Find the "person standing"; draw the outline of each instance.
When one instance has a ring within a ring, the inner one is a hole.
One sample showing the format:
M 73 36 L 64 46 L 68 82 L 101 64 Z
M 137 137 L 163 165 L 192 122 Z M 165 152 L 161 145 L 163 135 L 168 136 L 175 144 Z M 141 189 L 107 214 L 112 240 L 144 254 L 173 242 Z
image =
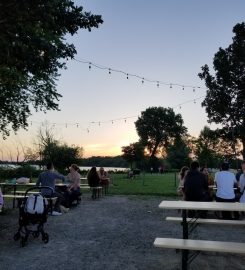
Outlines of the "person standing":
M 234 189 L 237 185 L 236 177 L 235 177 L 234 173 L 229 172 L 229 164 L 225 161 L 221 166 L 221 171 L 217 172 L 216 172 L 214 181 L 217 187 L 217 190 L 215 198 L 217 202 L 234 202 L 236 201 Z M 222 218 L 225 219 L 231 219 L 231 213 L 226 211 L 222 211 Z M 235 218 L 239 218 L 239 213 L 235 212 L 234 213 Z
M 59 179 L 65 182 L 65 176 L 61 174 L 60 174 L 54 170 L 54 166 L 53 163 L 48 163 L 47 166 L 47 170 L 45 171 L 40 174 L 36 183 L 36 186 L 47 186 L 49 187 L 53 190 L 53 194 L 50 194 L 50 189 L 42 189 L 42 195 L 44 196 L 48 196 L 57 197 L 52 214 L 53 215 L 55 216 L 62 215 L 60 207 L 63 198 L 62 194 L 55 190 L 55 183 L 56 179 Z

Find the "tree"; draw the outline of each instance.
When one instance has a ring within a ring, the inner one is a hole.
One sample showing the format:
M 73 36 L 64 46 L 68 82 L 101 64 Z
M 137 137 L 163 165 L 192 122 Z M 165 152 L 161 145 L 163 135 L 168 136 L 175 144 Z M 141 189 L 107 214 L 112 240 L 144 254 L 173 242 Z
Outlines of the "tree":
M 73 145 L 74 146 L 68 146 L 67 144 L 54 143 L 51 147 L 47 148 L 44 148 L 42 154 L 43 159 L 43 163 L 48 164 L 46 163 L 51 162 L 56 166 L 54 167 L 60 170 L 68 169 L 70 165 L 74 163 L 78 163 L 81 159 L 82 157 L 83 149 L 77 146 Z
M 35 152 L 39 154 L 40 158 L 40 164 L 45 165 L 49 162 L 54 163 L 55 167 L 60 170 L 68 169 L 72 163 L 79 163 L 83 155 L 83 148 L 75 145 L 69 146 L 65 143 L 63 143 L 57 139 L 53 131 L 52 126 L 49 126 L 47 122 L 46 124 L 39 129 L 36 142 L 35 141 L 36 148 Z
M 73 59 L 76 52 L 74 45 L 66 43 L 65 36 L 68 34 L 74 35 L 81 28 L 87 29 L 91 32 L 91 28 L 99 26 L 103 22 L 100 15 L 93 15 L 89 12 L 83 12 L 83 7 L 77 7 L 72 0 L 27 0 L 23 1 L 17 0 L 2 0 L 0 4 L 0 93 L 0 128 L 3 138 L 9 135 L 10 125 L 15 132 L 21 127 L 28 128 L 27 118 L 31 115 L 32 106 L 37 111 L 58 110 L 58 101 L 61 96 L 56 89 L 56 82 L 59 76 L 59 69 L 66 69 L 66 60 Z
M 174 143 L 169 146 L 166 151 L 167 155 L 167 159 L 166 157 L 167 162 L 171 165 L 172 168 L 179 169 L 184 166 L 189 166 L 191 160 L 190 155 L 191 151 L 189 147 L 188 148 L 188 143 L 186 142 L 186 138 L 178 138 L 174 140 Z
M 174 140 L 175 138 L 179 138 L 187 132 L 187 128 L 183 124 L 183 120 L 180 114 L 175 114 L 173 109 L 169 108 L 157 107 L 151 107 L 142 112 L 141 111 L 141 115 L 135 123 L 136 129 L 138 134 L 140 138 L 140 142 L 147 148 L 149 152 L 151 157 L 153 157 L 160 151 L 164 150 L 169 146 L 170 142 Z
M 233 31 L 235 35 L 232 44 L 225 49 L 219 48 L 219 51 L 215 55 L 213 61 L 213 68 L 215 72 L 214 76 L 210 74 L 209 68 L 206 64 L 202 68 L 202 72 L 198 74 L 200 78 L 204 80 L 207 87 L 208 88 L 206 96 L 202 104 L 205 108 L 208 115 L 209 121 L 222 125 L 224 131 L 228 137 L 231 137 L 235 144 L 237 139 L 241 141 L 243 146 L 242 155 L 245 160 L 245 79 L 245 23 L 243 22 L 234 26 Z
M 139 165 L 138 168 L 140 165 L 141 161 L 143 161 L 144 157 L 144 149 L 143 145 L 139 142 L 135 142 L 137 143 L 132 143 L 128 146 L 123 146 L 122 149 L 123 154 L 122 156 L 130 165 L 131 170 L 133 167 L 133 163 L 136 163 L 136 166 Z

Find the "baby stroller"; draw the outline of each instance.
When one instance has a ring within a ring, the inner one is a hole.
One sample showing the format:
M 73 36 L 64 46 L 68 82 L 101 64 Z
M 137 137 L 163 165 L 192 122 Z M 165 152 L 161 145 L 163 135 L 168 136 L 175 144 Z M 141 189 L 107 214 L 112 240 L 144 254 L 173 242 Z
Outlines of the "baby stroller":
M 41 195 L 41 189 L 50 190 L 50 197 L 52 196 L 53 192 L 52 188 L 45 186 L 41 187 L 33 187 L 26 190 L 24 197 L 22 201 L 19 206 L 19 227 L 17 232 L 14 236 L 14 240 L 16 241 L 20 240 L 21 247 L 24 247 L 27 242 L 28 238 L 31 233 L 34 238 L 38 238 L 41 233 L 43 243 L 49 243 L 49 236 L 44 230 L 44 224 L 46 223 L 48 214 L 48 203 L 46 198 Z M 33 193 L 36 189 L 40 193 Z

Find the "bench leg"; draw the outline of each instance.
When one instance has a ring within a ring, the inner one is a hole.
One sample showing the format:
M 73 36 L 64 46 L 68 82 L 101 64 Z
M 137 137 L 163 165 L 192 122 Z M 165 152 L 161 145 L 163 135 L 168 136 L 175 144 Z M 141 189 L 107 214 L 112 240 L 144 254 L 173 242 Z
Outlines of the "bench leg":
M 183 222 L 182 220 L 183 232 L 183 239 L 188 239 L 188 231 L 187 214 L 187 210 L 182 210 L 182 214 Z M 187 270 L 188 268 L 188 261 L 189 251 L 187 250 L 182 250 L 182 270 Z

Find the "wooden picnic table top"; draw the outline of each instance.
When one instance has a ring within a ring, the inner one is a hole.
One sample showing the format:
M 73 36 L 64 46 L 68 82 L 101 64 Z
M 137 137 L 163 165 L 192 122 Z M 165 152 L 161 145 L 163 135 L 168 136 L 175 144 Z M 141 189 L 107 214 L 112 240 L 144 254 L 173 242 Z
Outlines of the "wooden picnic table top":
M 243 203 L 236 202 L 232 203 L 228 202 L 204 202 L 188 201 L 184 201 L 178 200 L 180 201 L 162 201 L 159 206 L 159 208 L 164 209 L 171 209 L 190 210 L 202 210 L 221 211 L 245 211 L 245 204 Z

